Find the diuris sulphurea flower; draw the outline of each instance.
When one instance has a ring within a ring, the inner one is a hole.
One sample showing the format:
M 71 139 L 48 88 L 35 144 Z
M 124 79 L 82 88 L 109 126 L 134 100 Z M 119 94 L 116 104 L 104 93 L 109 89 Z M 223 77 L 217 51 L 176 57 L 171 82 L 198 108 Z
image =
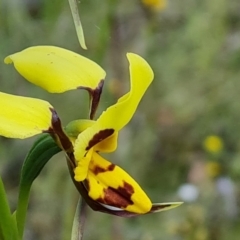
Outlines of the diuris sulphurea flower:
M 115 151 L 119 132 L 132 118 L 142 97 L 154 78 L 152 70 L 146 61 L 136 54 L 128 53 L 127 58 L 129 62 L 130 80 L 130 90 L 114 104 L 106 109 L 97 119 L 93 120 L 100 99 L 105 77 L 105 71 L 98 65 L 87 58 L 65 49 L 52 46 L 35 46 L 11 55 L 4 59 L 7 64 L 13 63 L 17 71 L 28 81 L 52 93 L 61 93 L 69 90 L 84 89 L 89 92 L 90 100 L 90 119 L 72 121 L 64 128 L 57 112 L 51 104 L 43 100 L 4 93 L 0 93 L 1 108 L 0 115 L 0 135 L 11 138 L 26 138 L 43 133 L 49 133 L 61 150 L 65 152 L 70 174 L 75 185 L 84 199 L 93 210 L 126 217 L 166 210 L 179 206 L 180 202 L 159 203 L 153 204 L 147 195 L 133 178 L 120 167 L 103 158 L 101 154 Z

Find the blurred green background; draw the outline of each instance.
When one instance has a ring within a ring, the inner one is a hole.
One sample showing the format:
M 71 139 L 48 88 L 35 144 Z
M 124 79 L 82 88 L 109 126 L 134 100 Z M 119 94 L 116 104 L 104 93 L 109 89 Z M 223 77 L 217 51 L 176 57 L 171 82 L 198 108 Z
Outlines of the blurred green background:
M 50 94 L 26 81 L 16 73 L 12 66 L 4 65 L 3 60 L 7 55 L 34 45 L 55 45 L 70 49 L 94 60 L 106 70 L 107 75 L 98 115 L 128 90 L 129 84 L 128 66 L 125 54 L 132 51 L 144 57 L 154 69 L 155 79 L 143 99 L 132 121 L 121 131 L 118 150 L 107 158 L 123 167 L 136 179 L 154 202 L 185 201 L 185 205 L 170 211 L 128 219 L 120 218 L 88 210 L 84 239 L 93 240 L 238 240 L 240 235 L 240 218 L 239 213 L 240 191 L 240 105 L 239 97 L 240 83 L 240 2 L 236 0 L 185 0 L 147 1 L 109 0 L 81 1 L 79 5 L 88 50 L 84 51 L 80 48 L 76 35 L 69 6 L 67 0 L 1 0 L 0 5 L 0 69 L 0 90 L 4 92 L 45 99 L 53 105 L 61 117 L 63 124 L 78 118 L 86 118 L 88 113 L 88 93 L 81 91 L 72 91 L 62 94 Z M 26 226 L 25 239 L 41 240 L 70 239 L 71 226 L 76 205 L 79 196 L 71 181 L 63 154 L 59 154 L 49 162 L 33 185 Z M 17 140 L 0 137 L 0 173 L 5 184 L 12 209 L 16 206 L 19 177 L 22 161 L 35 139 Z

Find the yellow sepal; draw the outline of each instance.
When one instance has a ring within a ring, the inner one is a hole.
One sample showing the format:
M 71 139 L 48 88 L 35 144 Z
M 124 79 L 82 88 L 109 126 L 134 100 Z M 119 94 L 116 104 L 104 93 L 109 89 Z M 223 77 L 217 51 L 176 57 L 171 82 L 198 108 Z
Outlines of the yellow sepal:
M 19 138 L 21 139 L 33 136 L 48 130 L 51 126 L 52 113 L 50 109 L 53 108 L 48 102 L 38 99 L 12 95 L 0 92 L 0 104 L 1 102 L 0 111 L 0 135 L 10 138 Z
M 75 143 L 74 152 L 75 157 L 78 161 L 82 159 L 88 149 L 113 134 L 117 132 L 127 124 L 131 119 L 142 97 L 153 79 L 153 73 L 151 68 L 148 64 L 144 59 L 137 55 L 132 53 L 126 54 L 130 64 L 130 74 L 131 86 L 130 91 L 119 99 L 117 103 L 113 105 L 103 112 L 94 125 L 90 127 L 80 134 L 79 135 Z
M 4 60 L 6 64 L 13 63 L 17 71 L 30 82 L 52 93 L 59 93 L 78 88 L 85 88 L 96 89 L 100 81 L 104 79 L 106 74 L 102 68 L 94 62 L 78 54 L 68 50 L 53 46 L 34 46 L 36 47 L 31 47 L 24 50 L 8 56 Z
M 131 119 L 136 110 L 137 107 L 145 92 L 153 79 L 153 72 L 149 65 L 144 59 L 137 55 L 132 53 L 126 54 L 130 64 L 129 68 L 130 70 L 130 92 L 121 97 L 118 102 L 110 107 L 104 112 L 102 114 L 97 121 L 100 127 L 103 129 L 111 128 L 118 131 L 124 127 Z
M 92 156 L 92 159 L 89 165 L 89 171 L 87 177 L 89 195 L 92 199 L 104 204 L 115 207 L 123 209 L 127 211 L 142 214 L 149 212 L 152 206 L 151 201 L 135 180 L 121 168 L 109 162 L 103 158 L 98 154 L 95 151 Z

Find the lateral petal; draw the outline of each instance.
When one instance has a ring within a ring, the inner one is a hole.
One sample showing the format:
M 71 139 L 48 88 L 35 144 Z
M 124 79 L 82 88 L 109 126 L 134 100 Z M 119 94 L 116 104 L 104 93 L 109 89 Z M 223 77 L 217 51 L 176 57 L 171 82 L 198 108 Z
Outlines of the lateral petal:
M 6 64 L 13 63 L 17 71 L 30 82 L 52 93 L 59 93 L 74 89 L 81 88 L 91 89 L 93 90 L 97 89 L 99 84 L 105 77 L 105 71 L 98 65 L 94 62 L 76 53 L 59 47 L 51 46 L 34 46 L 36 47 L 31 47 L 24 50 L 8 56 L 4 60 Z
M 86 178 L 88 174 L 89 169 L 89 165 L 92 159 L 93 151 L 93 147 L 81 160 L 82 161 L 79 161 L 77 166 L 74 170 L 74 177 L 75 181 L 80 182 L 86 179 Z
M 19 96 L 4 93 L 0 92 L 0 100 L 1 104 L 0 109 L 0 135 L 10 138 L 19 138 L 21 139 L 33 136 L 43 132 L 48 131 L 51 126 L 52 113 L 51 110 L 53 108 L 48 102 L 38 99 Z
M 130 78 L 131 84 L 130 91 L 119 99 L 117 103 L 111 106 L 105 111 L 101 115 L 93 126 L 87 129 L 79 135 L 75 143 L 74 151 L 75 159 L 80 160 L 90 148 L 107 138 L 121 129 L 130 121 L 142 97 L 153 79 L 153 73 L 151 68 L 148 64 L 144 59 L 137 55 L 132 53 L 126 54 L 130 64 Z
M 146 213 L 151 210 L 152 205 L 151 201 L 135 180 L 121 168 L 111 163 L 103 158 L 95 152 L 93 151 L 92 160 L 89 165 L 89 171 L 86 179 L 88 183 L 87 185 L 89 197 L 101 203 L 114 207 L 123 209 L 127 211 L 136 213 L 141 214 Z

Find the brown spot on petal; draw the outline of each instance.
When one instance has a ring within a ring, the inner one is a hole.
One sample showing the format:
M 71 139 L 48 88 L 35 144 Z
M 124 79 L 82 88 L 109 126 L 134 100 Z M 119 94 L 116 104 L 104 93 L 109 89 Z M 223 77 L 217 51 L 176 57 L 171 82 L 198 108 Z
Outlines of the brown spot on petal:
M 97 174 L 109 171 L 113 171 L 115 167 L 115 164 L 110 164 L 107 168 L 103 168 L 97 165 L 96 165 L 92 171 L 96 176 Z
M 114 164 L 110 164 L 108 167 L 108 171 L 113 171 L 116 165 Z
M 124 186 L 123 187 L 119 187 L 118 190 L 123 196 L 131 198 L 131 196 L 134 192 L 134 187 L 133 189 L 132 185 L 128 184 L 129 183 L 124 182 Z
M 90 140 L 88 145 L 85 150 L 87 151 L 91 149 L 93 146 L 102 141 L 114 133 L 114 129 L 104 129 L 106 130 L 102 130 L 95 134 L 91 140 Z
M 121 208 L 125 208 L 129 205 L 133 205 L 133 200 L 132 202 L 131 197 L 134 192 L 134 191 L 133 187 L 129 184 L 125 182 L 124 181 L 124 186 L 117 189 L 116 189 L 109 187 L 108 188 L 104 190 L 104 198 L 101 198 L 97 199 L 97 201 L 108 205 Z

